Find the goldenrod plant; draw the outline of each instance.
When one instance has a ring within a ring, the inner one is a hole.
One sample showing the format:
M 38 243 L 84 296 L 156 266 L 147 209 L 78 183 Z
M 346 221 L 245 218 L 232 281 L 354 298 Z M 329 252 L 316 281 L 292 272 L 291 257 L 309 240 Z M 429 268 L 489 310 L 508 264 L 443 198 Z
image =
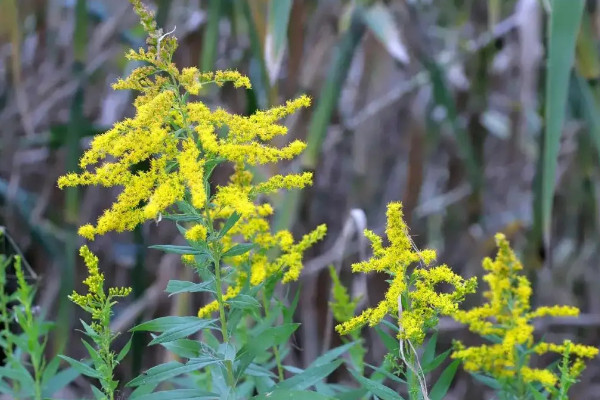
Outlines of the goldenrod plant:
M 296 281 L 301 273 L 303 252 L 326 234 L 325 225 L 320 226 L 297 241 L 289 231 L 272 232 L 269 219 L 274 210 L 265 197 L 282 189 L 302 188 L 311 183 L 312 173 L 276 175 L 263 182 L 255 182 L 251 167 L 293 158 L 304 150 L 305 144 L 297 140 L 282 148 L 269 145 L 269 140 L 287 133 L 287 128 L 276 121 L 310 104 L 309 97 L 302 96 L 281 106 L 258 112 L 248 117 L 232 114 L 223 109 L 211 110 L 195 97 L 204 85 L 231 82 L 235 87 L 250 88 L 249 79 L 234 70 L 203 74 L 193 67 L 180 70 L 171 62 L 177 41 L 157 28 L 152 14 L 138 1 L 132 1 L 148 37 L 148 48 L 129 52 L 127 58 L 145 63 L 114 85 L 115 89 L 135 90 L 142 93 L 135 99 L 136 116 L 116 124 L 110 131 L 96 137 L 79 162 L 84 172 L 67 174 L 59 179 L 59 186 L 96 185 L 124 187 L 116 202 L 93 224 L 86 224 L 79 229 L 79 234 L 90 240 L 107 232 L 130 230 L 147 220 L 174 221 L 187 242 L 188 246 L 158 245 L 152 247 L 168 252 L 181 254 L 183 262 L 196 270 L 202 283 L 171 281 L 166 290 L 172 294 L 187 292 L 209 292 L 215 299 L 199 309 L 197 317 L 166 317 L 143 323 L 132 330 L 160 333 L 149 345 L 161 344 L 188 362 L 172 362 L 152 368 L 127 384 L 136 388 L 132 397 L 171 398 L 189 393 L 188 384 L 149 395 L 160 383 L 182 374 L 204 370 L 202 393 L 209 392 L 224 398 L 246 398 L 248 393 L 296 393 L 313 385 L 303 379 L 303 373 L 294 375 L 295 381 L 285 380 L 282 356 L 287 340 L 298 326 L 290 322 L 276 323 L 290 318 L 288 310 L 272 296 L 276 284 Z M 106 329 L 111 294 L 103 299 L 104 307 L 91 306 L 88 300 L 102 294 L 97 286 L 102 276 L 84 246 L 82 250 L 90 271 L 88 295 L 73 295 L 71 299 L 91 313 L 98 328 Z M 222 163 L 230 163 L 235 169 L 227 185 L 218 186 L 212 194 L 209 179 L 214 168 Z M 200 330 L 207 339 L 182 353 L 178 346 Z M 115 384 L 109 376 L 98 370 L 105 395 L 112 399 Z M 325 377 L 340 364 L 341 360 L 322 362 L 319 378 Z M 269 368 L 254 363 L 258 357 L 263 365 L 270 365 L 271 359 L 263 355 L 270 348 L 278 374 L 272 378 Z M 149 167 L 133 173 L 133 167 L 145 162 Z M 253 319 L 251 331 L 239 330 L 238 326 L 250 324 Z M 109 351 L 106 342 L 96 344 L 104 351 Z M 93 325 L 89 333 L 101 336 Z M 305 371 L 314 379 L 314 369 Z M 259 344 L 251 338 L 261 336 Z
M 476 292 L 476 278 L 465 279 L 456 274 L 446 265 L 430 266 L 436 259 L 436 252 L 428 249 L 420 251 L 415 247 L 408 233 L 408 228 L 404 222 L 401 203 L 389 203 L 387 211 L 387 221 L 386 234 L 390 246 L 384 246 L 382 238 L 368 229 L 364 233 L 372 244 L 373 258 L 352 265 L 353 272 L 378 272 L 388 274 L 390 285 L 383 299 L 375 307 L 366 309 L 359 315 L 337 325 L 336 330 L 342 335 L 351 334 L 366 325 L 374 327 L 382 323 L 387 316 L 396 321 L 396 326 L 392 328 L 396 333 L 396 339 L 381 331 L 390 352 L 388 367 L 396 365 L 405 369 L 399 372 L 405 377 L 410 399 L 418 399 L 443 398 L 456 369 L 454 364 L 437 384 L 429 391 L 425 375 L 431 368 L 430 364 L 433 360 L 431 347 L 427 352 L 426 363 L 419 361 L 419 350 L 428 333 L 436 327 L 440 315 L 452 315 L 458 311 L 458 306 L 467 294 Z M 355 374 L 356 378 L 377 396 L 390 391 L 376 380 Z M 441 283 L 450 284 L 454 289 L 449 292 L 439 292 L 435 286 Z M 435 340 L 430 343 L 435 349 Z M 438 358 L 435 362 L 439 364 L 442 360 Z M 382 372 L 380 368 L 375 372 Z
M 533 320 L 547 316 L 576 317 L 579 313 L 579 309 L 571 306 L 544 306 L 532 310 L 530 303 L 532 292 L 531 285 L 527 277 L 521 274 L 523 268 L 503 234 L 497 234 L 498 254 L 494 260 L 487 258 L 483 261 L 483 268 L 489 273 L 483 277 L 490 289 L 484 293 L 487 303 L 467 311 L 454 312 L 453 317 L 458 321 L 467 324 L 470 330 L 488 340 L 490 344 L 468 347 L 458 341 L 452 357 L 461 361 L 465 369 L 478 376 L 482 376 L 485 382 L 495 389 L 500 399 L 536 399 L 541 398 L 566 399 L 566 393 L 585 366 L 584 360 L 596 357 L 599 350 L 594 347 L 572 343 L 569 339 L 560 344 L 550 343 L 535 339 Z M 536 368 L 531 366 L 532 357 L 546 353 L 554 353 L 563 358 L 558 367 L 553 365 Z
M 56 356 L 49 361 L 46 357 L 46 346 L 48 335 L 53 328 L 53 324 L 44 320 L 40 313 L 40 307 L 35 304 L 35 297 L 36 291 L 33 285 L 28 282 L 23 265 L 23 260 L 20 255 L 8 256 L 0 253 L 0 348 L 5 357 L 0 370 L 0 393 L 14 399 L 29 399 L 40 400 L 49 398 L 72 381 L 79 375 L 74 369 L 70 368 L 59 370 L 60 359 Z M 9 292 L 9 287 L 13 287 L 12 280 L 16 280 L 16 287 L 13 292 Z
M 99 269 L 99 259 L 85 246 L 81 246 L 80 253 L 88 270 L 88 276 L 83 282 L 88 288 L 87 293 L 83 295 L 75 292 L 68 298 L 91 315 L 92 323 L 82 322 L 86 336 L 93 342 L 95 347 L 86 340 L 82 340 L 91 358 L 93 367 L 66 356 L 60 356 L 82 374 L 99 380 L 101 389 L 91 386 L 96 398 L 114 400 L 118 382 L 114 378 L 114 370 L 117 365 L 128 353 L 130 342 L 117 354 L 111 348 L 112 343 L 118 334 L 111 331 L 110 324 L 110 318 L 112 314 L 112 308 L 117 298 L 124 297 L 130 294 L 132 288 L 109 288 L 107 293 L 104 288 L 104 276 Z

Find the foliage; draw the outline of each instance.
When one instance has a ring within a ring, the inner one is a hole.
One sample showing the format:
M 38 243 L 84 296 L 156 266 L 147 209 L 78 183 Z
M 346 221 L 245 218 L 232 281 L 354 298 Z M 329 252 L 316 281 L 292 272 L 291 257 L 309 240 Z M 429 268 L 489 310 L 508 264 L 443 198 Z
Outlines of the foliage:
M 35 288 L 28 282 L 23 265 L 23 260 L 20 255 L 8 256 L 0 253 L 0 347 L 4 356 L 4 363 L 0 368 L 0 392 L 16 399 L 32 399 L 39 400 L 47 398 L 67 385 L 77 377 L 78 373 L 70 368 L 59 371 L 59 358 L 55 357 L 48 361 L 45 355 L 48 335 L 54 325 L 46 321 L 41 317 L 39 307 L 34 304 Z M 11 277 L 16 277 L 16 287 L 13 293 L 9 291 Z

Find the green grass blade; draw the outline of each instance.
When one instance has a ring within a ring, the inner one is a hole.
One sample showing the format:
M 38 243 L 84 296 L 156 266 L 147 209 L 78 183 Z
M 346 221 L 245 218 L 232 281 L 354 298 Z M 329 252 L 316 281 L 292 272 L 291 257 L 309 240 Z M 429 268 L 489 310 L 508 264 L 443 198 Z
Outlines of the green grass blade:
M 269 4 L 267 29 L 265 39 L 264 57 L 267 71 L 271 86 L 275 83 L 277 78 L 283 57 L 287 36 L 289 19 L 293 1 L 291 0 L 271 0 Z
M 346 79 L 354 53 L 365 31 L 365 25 L 362 15 L 364 10 L 358 6 L 354 11 L 349 29 L 342 35 L 335 50 L 328 70 L 326 82 L 319 95 L 315 111 L 310 122 L 307 140 L 307 147 L 303 155 L 302 161 L 304 170 L 315 170 L 321 153 L 321 148 L 326 136 L 328 127 L 335 108 L 338 103 L 343 85 Z M 300 191 L 288 191 L 283 197 L 280 203 L 283 207 L 278 214 L 275 221 L 275 229 L 283 229 L 291 227 L 295 221 L 296 215 L 300 206 Z
M 209 4 L 207 24 L 204 32 L 203 39 L 201 59 L 201 71 L 211 71 L 214 67 L 216 56 L 219 32 L 219 24 L 222 11 L 222 0 L 210 0 Z
M 550 21 L 548 49 L 548 69 L 546 77 L 545 111 L 546 121 L 544 136 L 542 171 L 542 197 L 541 202 L 543 231 L 547 242 L 550 234 L 550 226 L 559 146 L 562 127 L 564 122 L 568 88 L 574 57 L 575 45 L 584 7 L 584 0 L 553 0 Z

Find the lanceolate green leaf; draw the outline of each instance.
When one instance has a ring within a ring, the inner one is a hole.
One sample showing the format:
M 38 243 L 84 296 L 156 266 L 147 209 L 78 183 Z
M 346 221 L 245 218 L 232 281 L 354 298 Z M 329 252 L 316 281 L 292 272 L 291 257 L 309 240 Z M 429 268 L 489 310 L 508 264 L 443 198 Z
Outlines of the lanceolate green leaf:
M 369 390 L 373 394 L 383 400 L 404 400 L 401 396 L 391 389 L 378 382 L 374 381 L 362 376 L 354 371 L 350 371 L 355 378 L 361 386 Z
M 133 332 L 142 331 L 163 332 L 175 328 L 181 328 L 191 324 L 202 322 L 212 323 L 216 320 L 206 320 L 196 317 L 189 316 L 185 317 L 173 316 L 166 317 L 162 317 L 140 324 L 130 330 Z
M 274 391 L 259 395 L 252 398 L 254 400 L 333 400 L 336 398 L 310 391 L 286 390 L 274 390 Z
M 272 0 L 269 2 L 268 21 L 264 49 L 264 56 L 265 64 L 271 85 L 275 83 L 278 75 L 282 60 L 287 37 L 288 24 L 293 0 Z
M 84 363 L 69 357 L 63 355 L 59 355 L 59 357 L 66 361 L 76 370 L 80 373 L 87 376 L 94 378 L 100 378 L 100 374 L 94 369 Z
M 545 110 L 546 123 L 544 137 L 542 172 L 542 197 L 541 202 L 543 231 L 546 239 L 549 238 L 556 174 L 558 153 L 561 133 L 564 121 L 569 81 L 574 58 L 575 44 L 580 25 L 585 2 L 584 0 L 553 0 L 550 18 L 548 49 L 548 69 L 546 77 Z
M 219 399 L 219 395 L 217 394 L 199 390 L 195 389 L 177 389 L 175 390 L 163 391 L 142 395 L 135 398 L 137 400 L 186 400 L 215 399 Z
M 189 360 L 185 365 L 178 362 L 170 362 L 151 368 L 141 375 L 129 382 L 126 386 L 131 387 L 142 385 L 155 384 L 182 374 L 201 369 L 209 365 L 216 363 L 218 360 L 206 358 L 197 358 Z
M 431 400 L 440 400 L 444 399 L 447 392 L 453 380 L 459 365 L 460 365 L 460 360 L 455 360 L 443 371 L 438 380 L 433 387 L 429 395 Z
M 294 376 L 276 385 L 276 389 L 295 389 L 300 390 L 307 389 L 325 378 L 335 370 L 343 363 L 343 360 L 338 360 L 331 363 L 318 366 L 307 369 L 301 373 Z

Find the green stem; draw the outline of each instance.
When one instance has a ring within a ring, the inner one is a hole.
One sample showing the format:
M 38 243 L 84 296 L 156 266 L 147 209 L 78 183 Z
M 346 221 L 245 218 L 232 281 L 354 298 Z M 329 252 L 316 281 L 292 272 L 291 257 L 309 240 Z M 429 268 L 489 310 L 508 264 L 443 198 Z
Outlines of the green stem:
M 221 330 L 223 338 L 223 343 L 228 344 L 229 342 L 229 336 L 227 327 L 227 323 L 225 315 L 225 307 L 223 299 L 221 276 L 220 265 L 220 253 L 215 258 L 215 269 L 216 291 L 217 300 L 219 308 L 219 313 L 221 325 Z M 228 379 L 228 384 L 232 389 L 235 385 L 235 381 L 234 377 L 232 361 L 230 360 L 225 361 L 227 371 Z
M 421 393 L 420 387 L 417 376 L 412 369 L 414 365 L 414 356 L 412 352 L 409 352 L 409 355 L 407 359 L 408 367 L 407 365 L 408 373 L 408 384 L 409 396 L 410 400 L 421 400 L 420 392 Z

